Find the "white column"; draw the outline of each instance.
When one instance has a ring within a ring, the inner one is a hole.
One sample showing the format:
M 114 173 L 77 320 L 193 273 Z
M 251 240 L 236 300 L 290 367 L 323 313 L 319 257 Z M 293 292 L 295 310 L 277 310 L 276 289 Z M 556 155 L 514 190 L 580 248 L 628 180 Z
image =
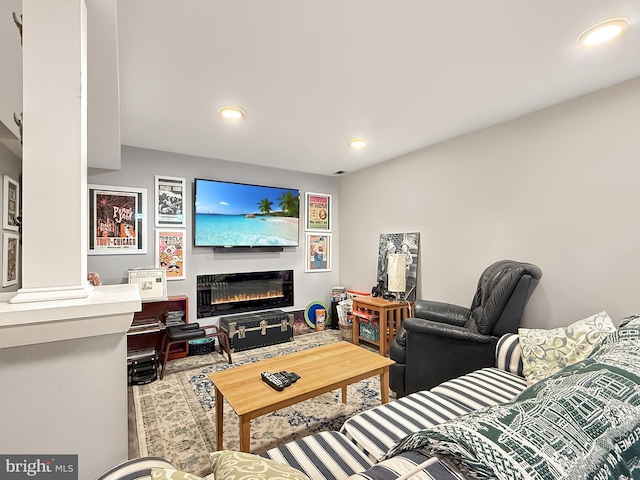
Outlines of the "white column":
M 126 334 L 135 311 L 141 307 L 138 287 L 130 284 L 89 287 L 86 281 L 87 225 L 86 168 L 87 163 L 86 48 L 86 10 L 84 0 L 23 0 L 23 99 L 24 122 L 23 132 L 22 287 L 14 297 L 0 294 L 0 422 L 6 434 L 0 435 L 0 452 L 11 454 L 78 454 L 78 480 L 91 480 L 127 458 L 127 415 Z
M 22 287 L 11 301 L 15 303 L 45 300 L 87 297 L 89 288 L 87 282 L 87 215 L 86 170 L 87 165 L 86 10 L 84 0 L 23 0 L 23 121 L 22 244 Z

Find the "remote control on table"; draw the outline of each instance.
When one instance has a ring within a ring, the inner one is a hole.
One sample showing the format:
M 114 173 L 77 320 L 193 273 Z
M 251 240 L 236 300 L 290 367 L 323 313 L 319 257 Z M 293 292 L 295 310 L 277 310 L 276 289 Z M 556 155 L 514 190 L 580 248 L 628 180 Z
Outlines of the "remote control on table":
M 288 372 L 284 371 L 280 371 L 280 372 L 273 374 L 279 377 L 284 383 L 285 388 L 289 386 L 293 383 L 293 379 L 290 377 Z
M 280 375 L 268 372 L 262 372 L 261 375 L 262 380 L 277 391 L 281 391 L 287 386 L 286 382 Z
M 280 374 L 284 376 L 288 380 L 289 384 L 292 384 L 296 382 L 300 377 L 297 373 L 293 372 L 281 371 Z

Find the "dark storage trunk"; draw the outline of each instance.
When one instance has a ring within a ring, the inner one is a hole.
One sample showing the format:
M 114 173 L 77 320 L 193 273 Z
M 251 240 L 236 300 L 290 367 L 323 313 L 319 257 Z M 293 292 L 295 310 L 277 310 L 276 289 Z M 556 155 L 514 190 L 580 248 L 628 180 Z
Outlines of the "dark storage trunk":
M 226 332 L 229 338 L 231 351 L 236 352 L 291 341 L 293 337 L 293 314 L 286 313 L 280 310 L 271 310 L 262 312 L 233 315 L 220 317 L 220 327 L 222 331 Z

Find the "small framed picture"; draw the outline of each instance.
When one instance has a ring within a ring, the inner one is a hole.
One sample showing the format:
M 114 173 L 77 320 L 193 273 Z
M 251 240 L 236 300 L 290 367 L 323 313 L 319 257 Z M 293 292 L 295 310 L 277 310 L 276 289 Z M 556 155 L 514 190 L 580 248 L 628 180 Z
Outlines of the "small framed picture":
M 331 271 L 332 243 L 331 234 L 308 234 L 306 236 L 306 253 L 305 272 L 316 272 Z
M 19 231 L 19 225 L 18 216 L 20 215 L 19 194 L 19 183 L 9 176 L 4 174 L 3 191 L 3 228 L 6 230 Z
M 147 254 L 146 237 L 146 221 L 145 217 L 146 205 L 146 189 L 133 188 L 116 186 L 88 185 L 89 197 L 89 254 L 96 255 L 131 254 Z
M 332 199 L 331 195 L 318 193 L 306 192 L 305 196 L 306 200 L 305 205 L 306 209 L 306 219 L 305 230 L 310 231 L 325 231 L 327 232 L 331 230 L 332 215 L 331 208 Z
M 186 243 L 186 231 L 179 229 L 156 229 L 155 254 L 155 267 L 166 270 L 166 277 L 168 281 L 173 280 L 185 280 L 185 258 L 184 251 Z
M 18 283 L 19 261 L 19 234 L 3 232 L 3 267 L 2 286 L 7 287 Z
M 155 175 L 155 227 L 185 227 L 185 194 L 186 182 L 184 178 Z
M 137 284 L 139 288 L 141 300 L 144 301 L 159 301 L 167 299 L 166 276 L 166 270 L 162 269 L 132 269 L 128 271 L 128 284 Z

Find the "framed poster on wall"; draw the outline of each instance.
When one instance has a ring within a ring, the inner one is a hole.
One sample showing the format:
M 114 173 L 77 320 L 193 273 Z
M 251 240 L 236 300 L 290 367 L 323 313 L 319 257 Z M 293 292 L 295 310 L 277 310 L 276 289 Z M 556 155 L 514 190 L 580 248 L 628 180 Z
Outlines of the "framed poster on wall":
M 186 182 L 184 178 L 155 175 L 155 194 L 154 198 L 155 212 L 155 227 L 185 227 L 185 192 Z
M 146 189 L 133 188 L 116 186 L 88 185 L 89 197 L 89 254 L 96 255 L 131 254 L 147 254 L 145 212 L 146 210 Z
M 184 256 L 186 236 L 186 231 L 179 229 L 156 229 L 155 254 L 155 267 L 166 270 L 166 277 L 168 281 L 173 280 L 185 280 L 185 260 Z
M 325 231 L 327 232 L 331 230 L 332 215 L 331 214 L 331 195 L 318 193 L 306 192 L 305 196 L 306 200 L 305 204 L 306 218 L 305 230 L 310 231 Z
M 308 234 L 306 236 L 306 253 L 305 272 L 316 272 L 331 271 L 331 261 L 332 257 L 331 242 L 331 234 Z
M 19 183 L 9 176 L 4 174 L 3 179 L 3 221 L 3 228 L 6 230 L 19 231 L 19 227 L 18 216 L 20 215 L 19 196 Z
M 3 232 L 3 248 L 2 253 L 3 267 L 2 286 L 7 287 L 18 283 L 19 259 L 19 235 L 15 233 L 11 233 Z

